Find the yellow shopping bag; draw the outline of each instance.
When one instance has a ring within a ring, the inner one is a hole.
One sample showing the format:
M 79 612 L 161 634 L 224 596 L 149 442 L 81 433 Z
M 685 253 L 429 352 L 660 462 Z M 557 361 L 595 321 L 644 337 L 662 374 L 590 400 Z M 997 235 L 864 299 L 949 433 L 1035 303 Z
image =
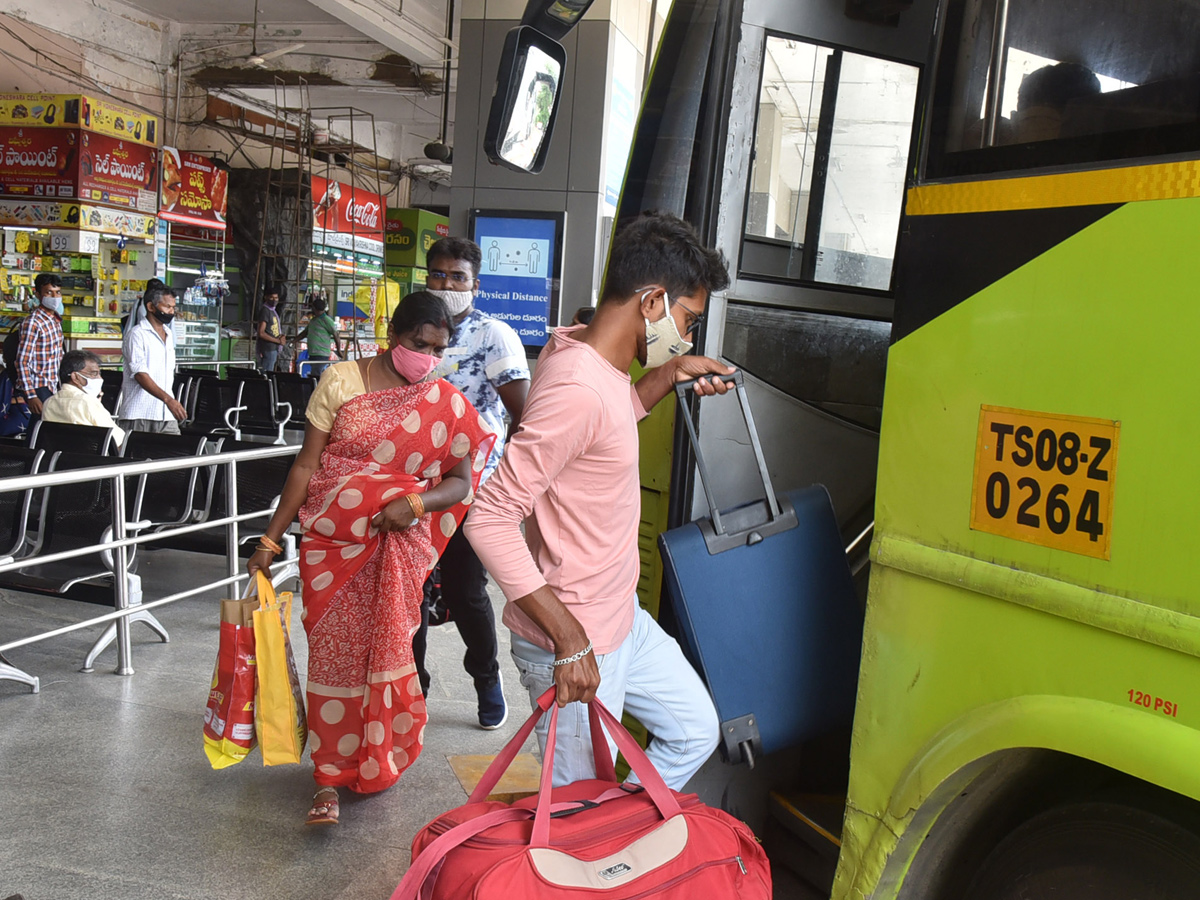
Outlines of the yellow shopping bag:
M 255 708 L 255 727 L 265 766 L 300 762 L 308 732 L 302 693 L 290 641 L 291 592 L 283 592 L 277 597 L 270 580 L 260 571 L 255 576 L 259 606 L 253 613 L 253 622 L 258 680 Z

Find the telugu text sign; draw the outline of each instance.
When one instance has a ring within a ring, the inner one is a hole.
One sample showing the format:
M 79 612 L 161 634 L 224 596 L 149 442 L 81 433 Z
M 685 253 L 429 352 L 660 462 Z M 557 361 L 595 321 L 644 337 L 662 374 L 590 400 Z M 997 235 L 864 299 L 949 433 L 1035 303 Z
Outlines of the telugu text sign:
M 554 283 L 558 273 L 554 272 L 557 223 L 552 219 L 480 215 L 475 221 L 474 239 L 482 250 L 482 264 L 479 276 L 480 288 L 474 304 L 485 313 L 508 323 L 527 346 L 544 345 L 549 332 Z
M 228 174 L 210 158 L 171 147 L 164 147 L 162 157 L 161 200 L 160 217 L 174 222 L 218 230 L 226 229 L 228 189 Z
M 145 145 L 103 135 L 83 132 L 81 136 L 82 149 L 79 170 L 79 196 L 81 200 L 153 214 L 157 211 L 157 189 L 159 180 L 158 151 Z
M 80 133 L 75 131 L 34 127 L 0 126 L 0 194 L 16 197 L 74 197 L 78 173 Z

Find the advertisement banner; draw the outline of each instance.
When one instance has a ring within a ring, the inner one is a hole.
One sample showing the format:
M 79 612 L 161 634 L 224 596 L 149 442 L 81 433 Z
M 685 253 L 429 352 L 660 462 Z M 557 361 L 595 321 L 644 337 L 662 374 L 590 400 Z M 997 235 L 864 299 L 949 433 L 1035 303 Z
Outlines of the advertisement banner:
M 171 221 L 218 230 L 225 230 L 228 192 L 228 173 L 217 167 L 211 158 L 165 146 L 162 161 L 161 198 L 160 217 Z
M 0 94 L 0 125 L 23 125 L 80 127 L 80 97 L 73 95 L 13 93 L 15 94 Z M 67 118 L 68 100 L 74 100 L 72 120 Z
M 539 347 L 545 344 L 551 326 L 557 324 L 563 234 L 565 217 L 563 213 L 513 212 L 474 210 L 472 216 L 472 237 L 482 250 L 482 267 L 479 275 L 480 287 L 474 305 L 487 314 L 507 322 L 517 333 L 526 346 Z
M 74 208 L 78 223 L 83 227 L 109 234 L 116 234 L 153 240 L 156 232 L 157 220 L 155 216 L 131 211 L 123 211 L 84 204 Z M 68 207 L 68 217 L 72 213 Z
M 438 240 L 449 235 L 449 220 L 445 217 L 423 210 L 411 208 L 387 208 L 386 221 L 385 255 L 388 267 L 426 267 L 428 250 Z
M 0 125 L 37 126 L 80 128 L 152 147 L 157 146 L 159 122 L 156 116 L 104 100 L 74 94 L 0 94 Z
M 70 202 L 56 202 L 48 199 L 32 198 L 28 199 L 0 199 L 0 226 L 84 229 L 110 234 L 153 239 L 157 221 L 155 216 Z
M 74 197 L 79 160 L 79 133 L 50 128 L 0 126 L 0 194 L 24 197 Z
M 384 210 L 382 197 L 378 194 L 349 186 L 314 175 L 312 179 L 313 213 L 313 243 L 383 258 L 384 242 Z
M 81 97 L 81 125 L 85 128 L 105 135 L 156 147 L 158 142 L 158 120 L 155 116 L 115 104 L 110 101 Z
M 82 151 L 79 169 L 79 196 L 81 200 L 131 209 L 150 214 L 157 212 L 159 172 L 158 163 L 158 151 L 147 146 L 98 134 L 83 132 L 81 136 Z

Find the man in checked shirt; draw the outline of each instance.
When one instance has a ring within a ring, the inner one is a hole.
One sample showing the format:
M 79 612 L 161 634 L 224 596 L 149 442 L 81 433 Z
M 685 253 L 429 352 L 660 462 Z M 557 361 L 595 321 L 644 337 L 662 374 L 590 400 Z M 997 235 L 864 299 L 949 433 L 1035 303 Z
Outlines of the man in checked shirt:
M 59 369 L 63 356 L 63 335 L 61 321 L 63 310 L 61 280 L 57 274 L 43 273 L 35 278 L 34 291 L 39 303 L 21 325 L 17 357 L 16 388 L 23 393 L 32 415 L 40 417 L 44 402 L 57 390 Z

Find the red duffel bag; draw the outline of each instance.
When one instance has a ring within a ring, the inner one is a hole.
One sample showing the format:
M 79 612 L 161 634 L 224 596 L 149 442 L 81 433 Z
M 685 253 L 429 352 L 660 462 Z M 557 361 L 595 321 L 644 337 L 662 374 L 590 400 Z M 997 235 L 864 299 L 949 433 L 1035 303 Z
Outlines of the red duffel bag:
M 598 778 L 551 789 L 557 714 L 554 687 L 539 698 L 538 708 L 490 766 L 466 804 L 439 817 L 417 833 L 412 846 L 413 863 L 391 900 L 497 900 L 602 897 L 606 900 L 724 898 L 770 900 L 772 892 L 768 860 L 748 826 L 726 813 L 703 805 L 695 795 L 671 791 L 635 741 L 598 701 L 590 705 L 591 728 Z M 510 805 L 485 800 L 548 708 L 552 712 L 539 795 Z M 618 784 L 601 724 L 613 738 L 642 785 Z

